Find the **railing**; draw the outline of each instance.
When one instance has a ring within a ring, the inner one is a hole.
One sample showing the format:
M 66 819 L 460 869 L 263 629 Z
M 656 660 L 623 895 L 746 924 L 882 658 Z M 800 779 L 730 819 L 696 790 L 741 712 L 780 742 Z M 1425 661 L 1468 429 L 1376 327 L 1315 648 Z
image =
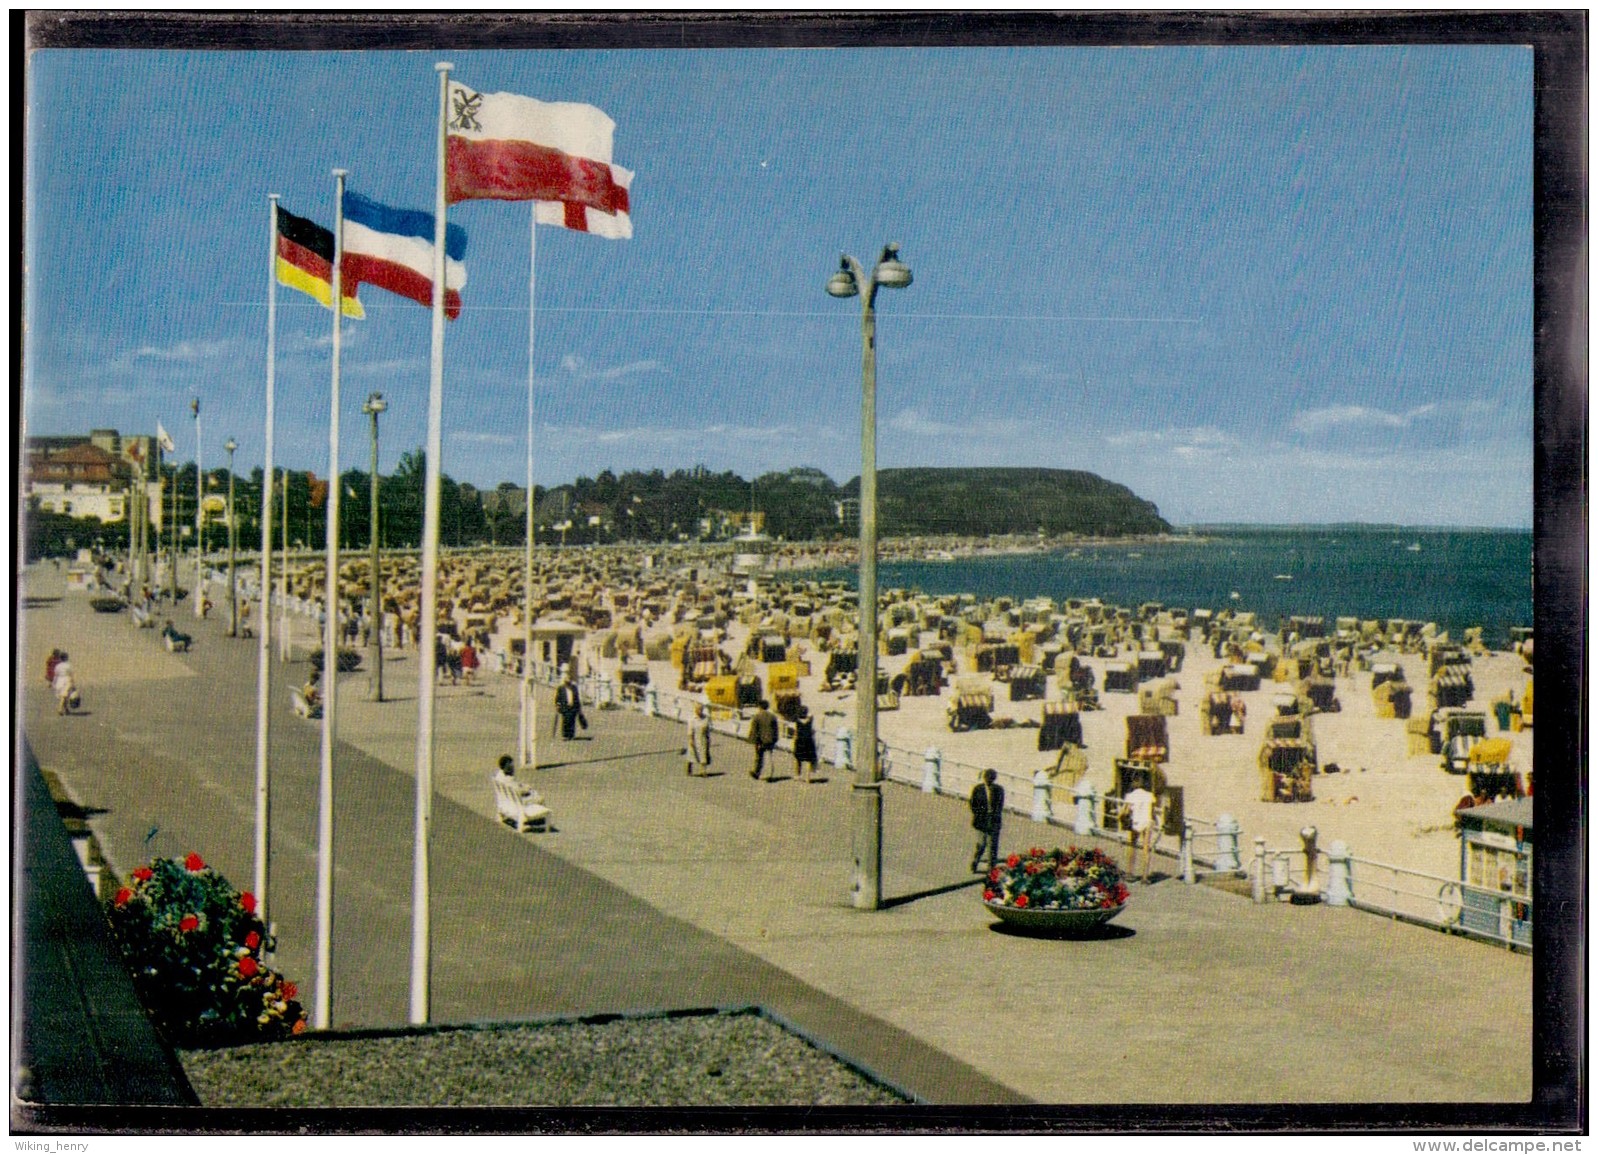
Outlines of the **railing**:
M 1449 933 L 1465 935 L 1529 951 L 1532 946 L 1533 902 L 1529 896 L 1506 893 L 1364 858 L 1333 859 L 1325 849 L 1316 848 L 1316 897 L 1324 898 L 1340 884 L 1334 877 L 1339 862 L 1346 865 L 1347 906 Z M 1254 839 L 1254 857 L 1245 863 L 1242 833 L 1235 822 L 1185 815 L 1178 846 L 1157 845 L 1154 853 L 1177 860 L 1182 880 L 1191 883 L 1205 876 L 1251 877 L 1256 901 L 1306 892 L 1309 880 L 1303 848 L 1266 848 L 1263 837 Z M 1091 790 L 1064 800 L 1046 775 L 1028 776 L 994 768 L 1006 795 L 1006 810 L 1052 825 L 1081 829 L 1078 807 L 1087 799 L 1089 834 L 1119 839 L 1120 797 Z M 988 768 L 946 757 L 936 748 L 915 752 L 879 740 L 879 762 L 884 780 L 963 800 Z M 576 679 L 585 705 L 630 708 L 671 722 L 686 723 L 704 701 L 701 695 L 669 689 L 625 685 L 607 675 L 587 674 Z M 822 726 L 817 729 L 818 754 L 835 769 L 852 769 L 856 755 L 851 728 Z M 741 710 L 712 710 L 712 729 L 733 739 L 747 736 L 747 721 Z M 534 662 L 531 673 L 535 683 L 554 687 L 563 677 L 559 664 Z M 288 609 L 306 616 L 319 616 L 315 602 L 289 597 Z M 513 658 L 501 663 L 504 676 L 519 677 L 521 663 Z M 778 747 L 791 752 L 791 743 L 784 737 Z
M 1351 858 L 1350 905 L 1366 911 L 1448 932 L 1494 941 L 1513 949 L 1532 950 L 1533 900 L 1529 895 L 1513 894 L 1363 858 Z

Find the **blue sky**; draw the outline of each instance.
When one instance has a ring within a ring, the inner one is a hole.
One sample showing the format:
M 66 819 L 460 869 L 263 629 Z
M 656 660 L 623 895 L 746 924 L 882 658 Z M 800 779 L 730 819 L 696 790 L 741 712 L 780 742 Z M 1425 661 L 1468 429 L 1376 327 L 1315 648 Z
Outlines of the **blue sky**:
M 29 58 L 25 405 L 28 433 L 170 429 L 184 460 L 194 455 L 188 398 L 202 398 L 206 462 L 234 435 L 241 470 L 261 462 L 269 191 L 289 210 L 331 224 L 335 166 L 350 170 L 349 187 L 399 207 L 431 207 L 437 59 L 473 88 L 596 104 L 616 120 L 615 162 L 633 170 L 633 240 L 614 242 L 546 227 L 537 233 L 535 476 L 548 485 L 604 470 L 705 465 L 746 475 L 810 464 L 843 481 L 859 472 L 860 308 L 823 291 L 844 250 L 870 264 L 885 241 L 899 241 L 915 285 L 879 294 L 879 465 L 1037 465 L 1090 470 L 1128 486 L 1176 523 L 1368 521 L 1529 527 L 1532 513 L 1532 54 L 1516 47 L 1224 47 L 267 54 L 44 50 Z M 529 205 L 472 201 L 450 211 L 469 234 L 464 316 L 447 327 L 443 470 L 482 487 L 525 478 Z M 429 318 L 426 309 L 367 286 L 367 318 L 345 326 L 341 464 L 365 468 L 369 435 L 358 405 L 375 388 L 387 394 L 381 470 L 425 439 Z M 279 288 L 278 463 L 323 471 L 327 459 L 330 314 L 293 290 Z

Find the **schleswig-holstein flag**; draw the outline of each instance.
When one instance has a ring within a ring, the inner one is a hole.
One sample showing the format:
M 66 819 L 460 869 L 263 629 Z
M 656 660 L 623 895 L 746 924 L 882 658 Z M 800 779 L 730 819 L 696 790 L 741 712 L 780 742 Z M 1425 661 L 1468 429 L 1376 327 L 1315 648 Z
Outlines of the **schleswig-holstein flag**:
M 344 196 L 343 276 L 346 286 L 369 283 L 431 308 L 435 259 L 435 218 L 430 212 L 392 208 L 347 189 Z M 467 279 L 463 262 L 467 240 L 464 228 L 452 223 L 446 226 L 445 314 L 452 320 L 461 312 L 461 291 Z

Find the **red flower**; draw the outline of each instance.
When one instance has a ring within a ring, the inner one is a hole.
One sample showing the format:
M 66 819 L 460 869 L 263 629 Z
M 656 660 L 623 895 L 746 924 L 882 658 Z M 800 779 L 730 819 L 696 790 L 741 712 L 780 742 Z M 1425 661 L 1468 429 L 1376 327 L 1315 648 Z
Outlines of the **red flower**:
M 984 889 L 983 894 L 983 901 L 991 901 L 997 897 L 998 897 L 997 893 L 991 889 Z
M 132 875 L 135 880 L 142 882 L 150 880 L 153 876 L 153 872 L 148 866 L 141 866 L 132 870 Z
M 1028 896 L 1025 894 L 1020 894 L 1015 898 L 1014 905 L 1019 908 L 1025 908 L 1028 904 Z
M 987 877 L 989 882 L 997 882 L 1000 880 L 1001 874 L 997 868 L 992 868 Z
M 245 956 L 239 960 L 238 967 L 240 974 L 245 978 L 249 978 L 255 975 L 258 971 L 259 967 L 255 960 L 249 956 Z
M 251 914 L 255 913 L 257 904 L 255 897 L 251 892 L 243 892 L 240 896 L 240 904 L 244 911 Z
M 1045 853 L 1044 849 L 1037 847 L 1029 848 L 1028 854 L 1032 857 L 1042 857 Z
M 197 916 L 193 914 L 185 915 L 180 921 L 179 926 L 180 931 L 186 932 L 196 930 L 199 926 L 199 920 Z
M 185 859 L 185 868 L 191 872 L 199 872 L 205 868 L 205 864 L 202 858 L 196 853 L 191 852 Z
M 260 940 L 258 933 L 254 931 L 250 931 L 245 937 L 244 944 L 248 949 L 253 950 L 259 946 Z
M 303 1018 L 297 1020 L 292 1028 L 291 1033 L 296 1034 L 302 1033 L 305 1029 L 305 1019 Z
M 1011 854 L 1006 860 L 1007 866 L 1014 869 L 1020 862 L 1020 856 L 1016 854 Z
M 297 994 L 297 987 L 295 983 L 291 982 L 285 982 L 282 987 L 282 994 L 285 999 L 294 999 Z
M 114 901 L 116 906 L 120 907 L 125 905 L 131 898 L 133 893 L 131 889 L 124 887 L 117 891 Z

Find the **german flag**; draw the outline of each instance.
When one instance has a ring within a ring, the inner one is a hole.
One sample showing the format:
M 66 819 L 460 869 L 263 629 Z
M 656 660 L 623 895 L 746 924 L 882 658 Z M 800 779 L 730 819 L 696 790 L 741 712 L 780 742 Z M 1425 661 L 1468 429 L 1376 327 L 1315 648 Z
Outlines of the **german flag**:
M 331 307 L 334 240 L 332 231 L 278 207 L 277 214 L 276 276 L 279 282 L 308 294 L 326 307 Z M 341 286 L 343 314 L 348 317 L 364 318 L 364 309 L 357 297 L 359 283 L 347 275 Z

